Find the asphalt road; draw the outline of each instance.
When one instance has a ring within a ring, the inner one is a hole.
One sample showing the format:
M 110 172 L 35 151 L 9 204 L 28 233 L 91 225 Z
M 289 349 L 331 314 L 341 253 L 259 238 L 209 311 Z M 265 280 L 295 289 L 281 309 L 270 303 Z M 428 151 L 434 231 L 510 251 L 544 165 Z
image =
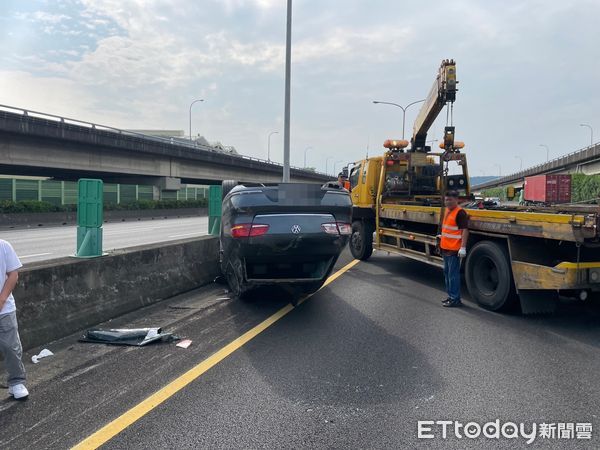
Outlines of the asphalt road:
M 306 301 L 210 368 L 161 402 L 150 402 L 139 418 L 125 428 L 123 419 L 116 423 L 117 434 L 105 444 L 105 448 L 514 448 L 526 447 L 525 438 L 505 439 L 441 437 L 441 429 L 437 428 L 433 439 L 417 439 L 417 420 L 477 421 L 481 426 L 487 421 L 524 422 L 529 432 L 532 423 L 592 422 L 594 440 L 538 439 L 529 448 L 600 448 L 600 378 L 600 304 L 564 303 L 555 316 L 535 317 L 496 314 L 482 310 L 467 299 L 462 309 L 444 309 L 439 302 L 444 298 L 441 270 L 398 257 L 376 253 L 369 262 L 360 262 Z M 139 348 L 76 343 L 76 335 L 48 345 L 56 354 L 34 366 L 29 363 L 31 398 L 26 402 L 0 401 L 0 448 L 64 448 L 76 444 L 168 384 L 181 382 L 180 376 L 287 305 L 285 294 L 273 290 L 256 293 L 249 301 L 232 301 L 220 285 L 213 285 L 111 321 L 110 327 L 160 325 L 194 341 L 187 350 L 168 343 Z M 346 253 L 337 268 L 350 262 Z
M 191 218 L 176 218 L 123 222 L 107 223 L 103 225 L 103 245 L 104 251 L 121 248 L 198 236 L 207 234 L 208 226 L 208 217 L 193 217 Z M 4 230 L 0 231 L 0 237 L 12 244 L 23 263 L 45 260 L 74 255 L 76 247 L 77 226 L 55 226 L 49 227 Z

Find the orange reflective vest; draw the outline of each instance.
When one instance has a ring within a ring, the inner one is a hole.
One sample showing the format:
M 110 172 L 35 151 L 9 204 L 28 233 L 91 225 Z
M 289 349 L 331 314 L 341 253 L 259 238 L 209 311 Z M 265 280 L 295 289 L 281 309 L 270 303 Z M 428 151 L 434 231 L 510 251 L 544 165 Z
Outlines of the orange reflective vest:
M 457 206 L 453 211 L 446 211 L 445 217 L 442 226 L 442 231 L 441 235 L 440 248 L 444 250 L 456 251 L 460 250 L 462 242 L 462 230 L 459 229 L 456 219 L 458 212 L 463 209 Z

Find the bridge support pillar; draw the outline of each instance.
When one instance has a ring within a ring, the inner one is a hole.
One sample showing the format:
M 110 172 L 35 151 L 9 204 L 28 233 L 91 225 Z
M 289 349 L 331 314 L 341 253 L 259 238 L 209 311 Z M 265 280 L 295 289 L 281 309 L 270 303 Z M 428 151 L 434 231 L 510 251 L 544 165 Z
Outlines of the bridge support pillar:
M 157 185 L 161 190 L 174 191 L 178 190 L 182 188 L 181 179 L 173 177 L 159 177 Z

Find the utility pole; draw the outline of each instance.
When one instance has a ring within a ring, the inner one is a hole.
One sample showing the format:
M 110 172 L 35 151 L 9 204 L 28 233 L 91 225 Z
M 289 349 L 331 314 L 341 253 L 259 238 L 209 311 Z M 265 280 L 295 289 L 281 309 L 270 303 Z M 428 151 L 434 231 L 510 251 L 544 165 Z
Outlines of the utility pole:
M 284 147 L 283 170 L 283 176 L 282 181 L 285 183 L 290 182 L 290 110 L 291 68 L 291 43 L 292 21 L 292 0 L 287 0 L 287 15 L 286 38 L 286 50 L 285 73 L 285 99 L 284 122 Z

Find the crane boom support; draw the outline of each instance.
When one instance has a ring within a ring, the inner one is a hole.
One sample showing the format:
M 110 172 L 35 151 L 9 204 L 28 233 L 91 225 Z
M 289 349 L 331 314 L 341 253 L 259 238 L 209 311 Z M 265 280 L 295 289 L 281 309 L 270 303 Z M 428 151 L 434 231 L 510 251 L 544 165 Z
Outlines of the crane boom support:
M 444 60 L 441 64 L 437 75 L 429 94 L 420 110 L 413 127 L 413 135 L 411 141 L 411 151 L 427 152 L 426 141 L 427 133 L 437 117 L 447 103 L 451 103 L 455 101 L 457 92 L 456 67 L 454 60 Z

